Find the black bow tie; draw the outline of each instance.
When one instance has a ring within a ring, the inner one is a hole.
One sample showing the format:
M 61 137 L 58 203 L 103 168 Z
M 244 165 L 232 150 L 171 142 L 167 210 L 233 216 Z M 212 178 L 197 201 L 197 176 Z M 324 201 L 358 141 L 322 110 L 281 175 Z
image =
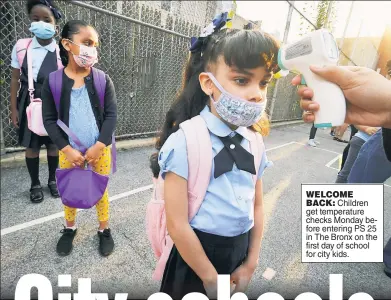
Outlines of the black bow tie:
M 241 142 L 243 138 L 241 135 L 237 134 L 232 137 L 229 136 L 225 137 L 219 137 L 224 144 L 224 148 L 215 156 L 214 161 L 215 164 L 214 177 L 217 178 L 221 175 L 232 170 L 235 162 L 238 169 L 249 172 L 254 175 L 256 174 L 254 160 L 254 156 L 241 146 Z

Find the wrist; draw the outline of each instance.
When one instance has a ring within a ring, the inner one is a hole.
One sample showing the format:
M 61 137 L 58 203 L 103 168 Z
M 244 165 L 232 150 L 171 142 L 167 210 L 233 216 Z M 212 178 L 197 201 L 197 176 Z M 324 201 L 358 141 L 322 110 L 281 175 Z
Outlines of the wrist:
M 60 150 L 62 152 L 66 154 L 69 153 L 72 149 L 73 148 L 69 145 L 66 146 Z
M 203 275 L 205 276 L 200 277 L 204 285 L 207 285 L 205 286 L 216 284 L 218 279 L 218 275 L 217 271 L 213 268 L 213 270 L 211 270 Z
M 95 148 L 96 147 L 100 150 L 104 150 L 102 149 L 106 148 L 106 145 L 103 143 L 99 141 L 98 140 L 95 144 Z
M 259 263 L 259 259 L 257 258 L 258 259 L 253 259 L 250 257 L 249 257 L 244 261 L 243 265 L 247 268 L 249 269 L 253 272 L 255 271 Z

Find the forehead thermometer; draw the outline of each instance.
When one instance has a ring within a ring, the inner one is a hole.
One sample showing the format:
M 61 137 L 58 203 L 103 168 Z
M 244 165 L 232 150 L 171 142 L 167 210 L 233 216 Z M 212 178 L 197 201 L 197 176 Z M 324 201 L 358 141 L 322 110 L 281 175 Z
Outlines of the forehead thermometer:
M 339 57 L 337 45 L 334 38 L 330 32 L 324 29 L 320 29 L 309 34 L 307 36 L 296 42 L 282 46 L 279 50 L 278 57 L 278 61 L 279 67 L 283 70 L 288 70 L 294 73 L 300 73 L 302 80 L 301 84 L 305 84 L 313 90 L 314 94 L 312 100 L 317 102 L 320 106 L 319 110 L 315 114 L 315 119 L 314 126 L 317 128 L 339 126 L 343 124 L 346 116 L 346 104 L 344 95 L 341 89 L 335 84 L 327 81 L 313 73 L 309 68 L 310 65 L 337 65 Z

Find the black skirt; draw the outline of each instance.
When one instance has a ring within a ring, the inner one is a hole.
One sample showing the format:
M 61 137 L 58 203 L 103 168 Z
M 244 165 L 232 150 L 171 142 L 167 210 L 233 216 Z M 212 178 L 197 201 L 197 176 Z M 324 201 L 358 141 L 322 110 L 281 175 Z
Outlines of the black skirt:
M 234 237 L 223 237 L 194 230 L 208 258 L 215 268 L 218 274 L 230 274 L 243 263 L 247 256 L 249 246 L 250 232 Z M 181 299 L 187 294 L 193 292 L 206 293 L 201 280 L 182 258 L 177 249 L 174 245 L 167 262 L 163 277 L 160 291 L 169 295 L 174 299 Z
M 19 113 L 19 127 L 18 132 L 20 145 L 27 148 L 40 149 L 42 145 L 47 145 L 53 144 L 52 140 L 47 136 L 39 136 L 31 131 L 29 130 L 26 112 L 27 107 L 30 103 L 30 98 L 28 90 L 28 76 L 27 55 L 25 55 L 21 69 L 20 81 L 21 85 L 18 95 L 17 102 L 17 106 Z M 34 81 L 34 98 L 40 98 L 42 85 L 51 72 L 58 70 L 56 50 L 52 52 L 48 51 L 41 65 L 37 75 L 36 81 Z

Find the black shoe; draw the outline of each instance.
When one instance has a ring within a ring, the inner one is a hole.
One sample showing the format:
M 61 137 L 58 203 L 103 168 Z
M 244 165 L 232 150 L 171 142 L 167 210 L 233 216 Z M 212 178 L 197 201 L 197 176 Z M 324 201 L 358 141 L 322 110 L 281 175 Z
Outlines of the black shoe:
M 38 184 L 39 185 L 32 186 L 30 190 L 30 200 L 34 203 L 39 203 L 43 201 L 44 200 L 44 196 L 42 190 L 42 186 Z
M 104 231 L 102 232 L 98 231 L 99 241 L 100 239 L 99 246 L 99 250 L 102 256 L 107 256 L 111 254 L 114 248 L 114 242 L 111 233 L 110 229 L 104 229 Z
M 57 198 L 59 198 L 60 197 L 57 187 L 56 181 L 50 181 L 48 184 L 49 189 L 52 196 L 52 197 Z
M 74 229 L 65 228 L 60 232 L 64 235 L 60 238 L 57 244 L 57 253 L 61 256 L 66 256 L 70 254 L 73 248 L 73 242 L 75 235 L 76 237 L 77 229 L 73 230 Z

